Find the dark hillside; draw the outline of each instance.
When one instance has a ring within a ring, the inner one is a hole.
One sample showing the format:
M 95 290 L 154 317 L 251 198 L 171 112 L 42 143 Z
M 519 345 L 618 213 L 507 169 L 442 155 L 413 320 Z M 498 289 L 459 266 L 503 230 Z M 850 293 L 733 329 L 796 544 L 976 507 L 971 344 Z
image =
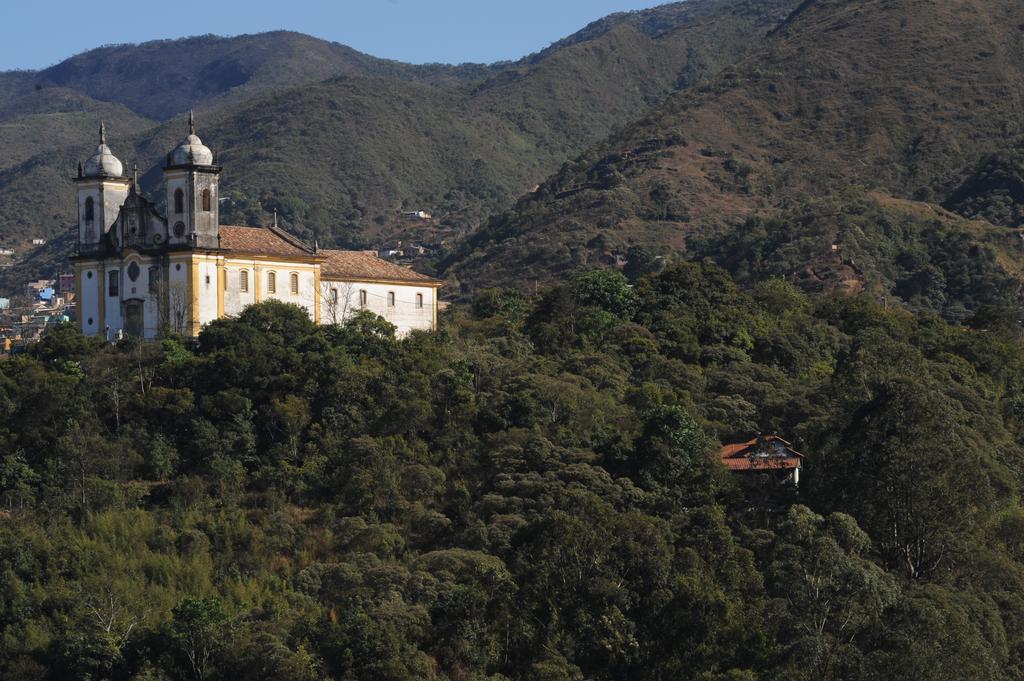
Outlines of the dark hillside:
M 945 207 L 966 217 L 986 220 L 994 224 L 1017 228 L 1024 226 L 1024 156 L 1018 146 L 986 157 L 955 191 L 943 202 Z
M 39 90 L 0 105 L 0 147 L 5 151 L 0 158 L 0 170 L 7 169 L 40 154 L 41 149 L 59 149 L 95 141 L 99 121 L 105 121 L 111 129 L 125 135 L 139 135 L 153 127 L 154 121 L 139 116 L 122 105 L 98 101 L 76 91 L 65 88 L 52 87 Z
M 24 71 L 16 71 L 0 72 L 0 101 L 5 102 L 9 102 L 15 98 L 26 94 L 32 90 L 35 82 L 35 72 L 26 70 Z
M 1015 2 L 875 0 L 857 3 L 823 1 L 809 2 L 756 51 L 703 86 L 675 95 L 666 104 L 569 165 L 475 236 L 464 253 L 453 260 L 448 272 L 465 282 L 544 280 L 583 265 L 603 262 L 633 246 L 663 253 L 684 248 L 690 235 L 706 236 L 732 228 L 754 214 L 767 213 L 857 184 L 905 199 L 940 200 L 962 183 L 963 169 L 1000 148 L 1021 129 L 1024 68 L 1024 7 Z

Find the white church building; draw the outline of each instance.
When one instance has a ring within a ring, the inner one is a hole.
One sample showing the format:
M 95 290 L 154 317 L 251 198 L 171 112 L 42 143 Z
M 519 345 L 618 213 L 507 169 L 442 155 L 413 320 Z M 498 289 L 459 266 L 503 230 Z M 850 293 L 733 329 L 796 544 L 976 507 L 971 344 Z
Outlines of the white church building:
M 221 226 L 219 218 L 219 167 L 216 156 L 196 135 L 191 114 L 187 139 L 167 155 L 164 169 L 167 215 L 161 214 L 107 146 L 105 128 L 101 125 L 99 145 L 94 155 L 77 168 L 78 246 L 73 261 L 78 299 L 77 316 L 83 334 L 111 339 L 126 334 L 151 339 L 168 332 L 197 336 L 204 324 L 224 316 L 237 315 L 248 305 L 272 299 L 300 305 L 316 323 L 340 323 L 357 310 L 370 310 L 395 325 L 400 337 L 414 330 L 434 330 L 437 323 L 439 281 L 377 257 L 374 252 L 327 250 L 311 247 L 277 227 Z

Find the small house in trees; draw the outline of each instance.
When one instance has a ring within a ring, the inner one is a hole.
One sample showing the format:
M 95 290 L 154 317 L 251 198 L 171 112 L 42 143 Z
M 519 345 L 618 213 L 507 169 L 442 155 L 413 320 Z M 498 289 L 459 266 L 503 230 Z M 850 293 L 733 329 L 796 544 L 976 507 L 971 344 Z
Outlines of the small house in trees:
M 789 442 L 776 435 L 763 435 L 745 442 L 725 445 L 721 451 L 721 460 L 730 471 L 749 476 L 760 475 L 784 484 L 798 485 L 804 455 L 795 450 Z

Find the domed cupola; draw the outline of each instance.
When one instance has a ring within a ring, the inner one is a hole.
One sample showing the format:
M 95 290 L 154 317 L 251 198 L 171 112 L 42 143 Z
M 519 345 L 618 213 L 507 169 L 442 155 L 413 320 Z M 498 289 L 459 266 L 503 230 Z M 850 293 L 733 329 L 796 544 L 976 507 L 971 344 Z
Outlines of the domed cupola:
M 89 178 L 100 178 L 104 177 L 119 178 L 124 177 L 124 169 L 121 161 L 115 157 L 106 143 L 106 134 L 105 125 L 101 121 L 100 134 L 100 142 L 95 154 L 86 161 L 79 175 Z
M 194 116 L 190 110 L 189 127 L 189 133 L 185 140 L 168 155 L 168 166 L 189 166 L 193 165 L 204 166 L 213 166 L 215 161 L 214 155 L 210 148 L 204 145 L 201 140 L 195 133 Z

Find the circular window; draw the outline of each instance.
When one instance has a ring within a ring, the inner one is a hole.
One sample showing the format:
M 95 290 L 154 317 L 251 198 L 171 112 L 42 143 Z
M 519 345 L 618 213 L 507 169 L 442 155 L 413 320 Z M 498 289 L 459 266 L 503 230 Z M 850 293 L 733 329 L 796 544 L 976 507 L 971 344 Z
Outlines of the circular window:
M 182 270 L 181 269 L 181 264 L 176 264 L 175 266 L 175 270 L 178 271 Z
M 139 265 L 133 261 L 129 266 L 127 271 L 129 277 L 132 282 L 136 281 L 139 275 L 140 271 Z
M 183 222 L 179 221 L 174 226 L 173 230 L 175 236 L 180 237 L 184 236 L 185 232 L 185 226 Z
M 91 271 L 88 271 L 86 275 L 87 279 L 91 279 L 93 275 Z
M 93 318 L 88 318 L 87 323 L 89 326 L 93 325 L 94 321 Z

